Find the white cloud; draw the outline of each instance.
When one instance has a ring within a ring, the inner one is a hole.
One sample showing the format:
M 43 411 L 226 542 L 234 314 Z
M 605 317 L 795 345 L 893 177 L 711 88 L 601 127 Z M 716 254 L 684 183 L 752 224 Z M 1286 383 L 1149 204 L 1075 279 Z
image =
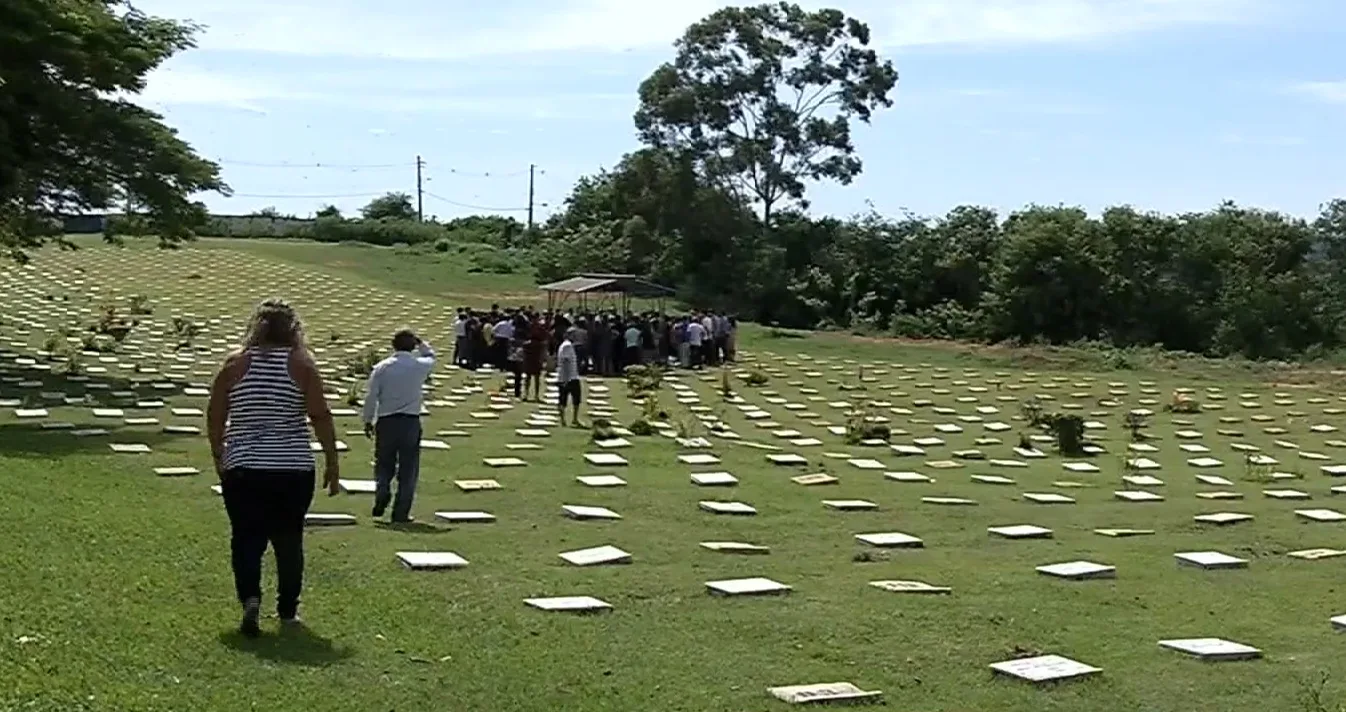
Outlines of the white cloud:
M 667 3 L 638 0 L 558 0 L 522 8 L 505 3 L 466 11 L 462 3 L 431 0 L 401 0 L 396 13 L 374 0 L 140 0 L 138 6 L 150 13 L 195 20 L 209 28 L 199 39 L 202 49 L 308 56 L 341 56 L 409 60 L 456 60 L 544 53 L 587 52 L 616 53 L 632 50 L 666 50 L 689 24 L 730 3 L 723 0 L 683 0 Z M 974 46 L 1075 41 L 1181 26 L 1246 21 L 1268 5 L 1260 0 L 834 0 L 804 0 L 804 6 L 834 6 L 871 23 L 876 43 L 891 48 L 941 45 Z
M 1295 83 L 1288 88 L 1291 93 L 1309 97 L 1322 102 L 1336 104 L 1346 104 L 1346 80 L 1341 81 L 1309 81 Z
M 890 31 L 880 36 L 885 45 L 895 47 L 946 45 L 976 46 L 1073 42 L 1181 26 L 1242 22 L 1257 16 L 1260 5 L 1252 0 L 907 0 L 897 3 Z

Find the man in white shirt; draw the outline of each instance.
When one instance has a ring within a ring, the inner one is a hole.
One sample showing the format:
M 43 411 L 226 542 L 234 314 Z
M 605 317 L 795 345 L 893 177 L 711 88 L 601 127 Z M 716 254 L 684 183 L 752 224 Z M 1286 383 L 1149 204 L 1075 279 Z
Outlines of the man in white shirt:
M 493 326 L 493 332 L 495 360 L 494 364 L 497 369 L 504 371 L 508 369 L 508 356 L 510 344 L 514 336 L 514 324 L 511 316 L 507 315 Z
M 641 348 L 641 331 L 634 322 L 624 332 L 625 351 L 624 366 L 642 365 Z
M 691 359 L 691 366 L 694 368 L 700 368 L 704 356 L 704 349 L 703 345 L 706 335 L 706 331 L 700 320 L 694 317 L 688 324 L 686 337 Z
M 466 317 L 463 310 L 459 308 L 453 326 L 454 342 L 453 363 L 462 366 L 466 358 L 466 350 L 465 346 L 466 338 Z
M 369 377 L 362 416 L 366 436 L 375 436 L 375 466 L 376 490 L 373 517 L 381 517 L 392 499 L 391 486 L 393 479 L 397 479 L 397 491 L 391 519 L 395 523 L 412 522 L 410 513 L 419 476 L 420 443 L 422 435 L 420 416 L 422 409 L 422 387 L 435 365 L 435 352 L 411 330 L 404 329 L 394 335 L 392 345 L 395 353 L 375 366 Z
M 577 329 L 572 327 L 566 334 L 558 349 L 556 358 L 559 399 L 558 405 L 561 427 L 566 426 L 565 413 L 568 402 L 573 402 L 573 413 L 572 424 L 578 427 L 580 423 L 579 413 L 582 397 L 582 392 L 577 353 L 572 339 Z

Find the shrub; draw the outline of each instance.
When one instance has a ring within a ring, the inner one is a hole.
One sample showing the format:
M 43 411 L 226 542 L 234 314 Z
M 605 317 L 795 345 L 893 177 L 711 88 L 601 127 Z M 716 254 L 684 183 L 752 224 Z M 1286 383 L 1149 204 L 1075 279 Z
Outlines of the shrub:
M 1147 438 L 1143 431 L 1148 425 L 1148 418 L 1141 414 L 1133 412 L 1128 412 L 1124 417 L 1124 423 L 1130 434 L 1130 437 L 1133 442 L 1138 442 Z
M 1073 414 L 1064 414 L 1054 413 L 1043 418 L 1043 424 L 1056 436 L 1059 453 L 1072 456 L 1082 454 L 1083 450 L 1084 422 L 1081 416 Z
M 518 269 L 518 263 L 507 253 L 495 250 L 477 250 L 469 258 L 468 273 L 507 274 L 512 274 Z
M 751 387 L 760 387 L 765 385 L 770 381 L 769 377 L 761 367 L 753 366 L 742 378 L 745 384 Z
M 1199 402 L 1187 395 L 1175 391 L 1172 395 L 1171 402 L 1164 407 L 1165 411 L 1173 413 L 1190 414 L 1201 413 L 1201 406 Z
M 130 314 L 135 315 L 149 315 L 153 313 L 153 309 L 150 303 L 149 297 L 145 295 L 132 295 L 128 300 L 128 309 Z
M 625 369 L 626 382 L 629 393 L 633 398 L 648 395 L 647 404 L 652 399 L 657 405 L 657 398 L 654 394 L 662 386 L 663 372 L 658 366 L 650 365 L 648 366 L 630 366 Z
M 434 247 L 435 252 L 444 253 L 449 251 L 451 244 L 447 239 L 442 239 L 435 242 Z
M 371 347 L 351 356 L 344 362 L 342 371 L 345 375 L 360 378 L 367 377 L 382 358 L 381 353 Z
M 845 440 L 847 444 L 856 445 L 867 440 L 879 440 L 888 441 L 891 437 L 891 428 L 886 424 L 873 421 L 874 413 L 867 408 L 850 412 L 847 417 Z
M 1043 424 L 1043 409 L 1041 403 L 1035 400 L 1031 399 L 1020 402 L 1020 414 L 1031 426 L 1037 427 Z

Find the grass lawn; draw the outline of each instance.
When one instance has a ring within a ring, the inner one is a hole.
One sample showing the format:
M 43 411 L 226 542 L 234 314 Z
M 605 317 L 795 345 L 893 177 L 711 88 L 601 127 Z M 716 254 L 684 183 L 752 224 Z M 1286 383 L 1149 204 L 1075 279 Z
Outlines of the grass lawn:
M 711 436 L 719 463 L 701 468 L 677 462 L 683 450 L 669 437 L 633 438 L 626 468 L 586 467 L 589 431 L 555 428 L 536 441 L 514 434 L 540 406 L 522 403 L 488 421 L 486 395 L 499 381 L 441 367 L 433 393 L 427 432 L 466 429 L 448 451 L 425 451 L 414 529 L 388 530 L 369 519 L 369 495 L 317 496 L 312 512 L 355 514 L 357 526 L 309 530 L 304 632 L 281 636 L 272 619 L 258 642 L 237 637 L 226 521 L 203 436 L 164 434 L 163 424 L 205 425 L 170 408 L 205 408 L 185 387 L 206 382 L 254 301 L 276 293 L 293 299 L 330 366 L 408 322 L 445 348 L 453 305 L 534 298 L 526 277 L 470 275 L 449 257 L 307 243 L 211 242 L 176 251 L 101 248 L 41 253 L 31 268 L 0 267 L 0 526 L 5 576 L 0 577 L 0 710 L 768 710 L 785 708 L 766 694 L 767 686 L 844 681 L 885 692 L 890 709 L 943 710 L 1337 710 L 1346 689 L 1346 660 L 1328 618 L 1346 612 L 1340 593 L 1346 557 L 1305 562 L 1286 554 L 1319 546 L 1346 550 L 1346 524 L 1307 523 L 1296 509 L 1342 509 L 1321 466 L 1346 463 L 1346 435 L 1315 426 L 1343 426 L 1346 396 L 1325 380 L 1276 385 L 1235 370 L 1090 372 L 1024 368 L 1013 354 L 969 356 L 952 349 L 820 336 L 781 338 L 750 328 L 744 349 L 771 382 L 735 390 L 779 425 L 767 429 L 720 395 L 718 373 L 679 376 L 743 441 L 773 445 L 808 458 L 804 468 L 773 467 L 762 450 Z M 91 318 L 81 310 L 135 293 L 155 308 L 121 352 L 77 383 L 27 364 L 55 329 Z M 1094 457 L 1025 459 L 1011 451 L 1026 432 L 1018 403 L 1030 399 L 1106 426 L 1087 433 L 1106 453 Z M 1044 688 L 992 676 L 989 664 L 1031 654 L 1059 654 L 1103 669 L 1097 677 Z M 824 426 L 845 424 L 847 407 L 873 401 L 894 430 L 893 444 L 939 436 L 922 457 L 848 444 Z M 1149 431 L 1161 486 L 1124 485 L 1125 412 L 1154 409 Z M 1209 664 L 1159 647 L 1160 639 L 1217 637 L 1257 646 L 1265 658 Z M 793 586 L 790 595 L 727 599 L 707 594 L 707 581 L 758 576 Z M 371 449 L 354 417 L 341 417 L 344 478 L 370 478 Z M 591 594 L 614 606 L 607 615 L 577 616 L 529 609 L 524 598 Z M 394 557 L 398 551 L 455 551 L 471 563 L 455 572 L 408 572 Z M 1065 581 L 1038 574 L 1035 567 L 1078 559 L 1116 566 L 1115 580 Z M 579 568 L 561 561 L 558 553 L 611 544 L 633 554 L 631 565 Z M 1208 549 L 1250 560 L 1245 570 L 1207 571 L 1177 566 L 1174 553 Z M 206 326 L 195 363 L 173 355 L 172 317 L 188 315 Z M 855 541 L 854 534 L 899 531 L 924 539 L 922 549 L 881 550 Z M 867 584 L 895 578 L 952 587 L 951 595 L 897 595 Z M 1013 541 L 988 536 L 987 527 L 1018 524 L 1051 528 L 1054 538 Z M 442 526 L 432 515 L 440 510 L 485 510 L 498 517 L 493 524 Z M 1206 409 L 1190 416 L 1161 412 L 1175 388 L 1191 386 Z M 574 521 L 561 514 L 565 504 L 607 506 L 624 517 L 614 522 Z M 705 551 L 703 541 L 742 541 L 771 547 L 768 556 L 745 556 Z M 755 517 L 716 516 L 698 509 L 701 500 L 735 500 L 755 506 Z M 607 393 L 621 425 L 639 417 L 620 380 Z M 728 471 L 740 480 L 734 488 L 697 488 L 691 472 Z M 1195 514 L 1250 513 L 1254 521 L 1226 526 L 1197 524 Z M 694 415 L 666 383 L 659 402 L 679 422 Z M 92 414 L 93 403 L 159 421 L 147 426 Z M 954 451 L 976 448 L 988 458 L 1024 460 L 1023 468 L 953 458 Z M 620 474 L 626 487 L 589 489 L 576 476 Z M 823 499 L 868 499 L 877 511 L 836 512 Z M 841 479 L 835 486 L 802 487 L 790 477 L 824 471 Z M 1123 503 L 1113 492 L 1144 489 L 1163 495 L 1161 503 Z M 87 438 L 40 426 L 55 421 L 112 431 Z M 453 481 L 490 477 L 504 489 L 466 494 Z M 1112 539 L 1093 532 L 1108 527 L 1155 530 L 1152 536 Z M 1251 445 L 1278 464 L 1251 468 L 1237 445 Z M 47 417 L 27 422 L 17 417 L 13 402 L 47 407 Z M 1063 493 L 1075 504 L 1033 504 L 1024 493 Z M 527 467 L 491 470 L 483 458 L 521 456 Z M 789 428 L 824 443 L 797 447 L 773 432 Z M 977 506 L 951 507 L 922 503 L 927 496 L 971 498 Z M 934 483 L 892 482 L 883 472 L 919 471 Z M 828 453 L 880 460 L 884 470 L 864 470 Z M 154 467 L 200 467 L 198 476 L 158 477 Z M 150 444 L 150 454 L 114 454 L 113 442 Z M 1271 499 L 1267 489 L 1299 489 L 1309 501 Z M 1239 492 L 1242 500 L 1205 500 L 1195 495 L 1216 490 Z M 1097 465 L 1097 473 L 1068 472 L 1064 461 Z M 1233 484 L 1207 487 L 1196 475 L 1222 475 Z M 1011 477 L 1013 484 L 981 484 L 973 475 Z M 1188 460 L 1215 457 L 1224 465 L 1200 470 Z M 1326 676 L 1321 705 L 1304 699 Z M 512 451 L 505 445 L 529 441 L 543 449 Z M 1272 484 L 1271 471 L 1297 476 Z

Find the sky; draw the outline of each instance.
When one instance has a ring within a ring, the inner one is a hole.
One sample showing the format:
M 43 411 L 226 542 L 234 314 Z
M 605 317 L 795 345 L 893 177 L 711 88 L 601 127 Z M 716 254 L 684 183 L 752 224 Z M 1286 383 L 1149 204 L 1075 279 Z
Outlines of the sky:
M 966 203 L 994 207 L 1004 214 L 1031 204 L 1081 206 L 1093 212 L 1121 203 L 1162 212 L 1202 211 L 1226 201 L 1307 216 L 1346 192 L 1346 6 L 1342 0 L 837 0 L 800 5 L 835 7 L 870 25 L 874 46 L 901 74 L 893 105 L 853 131 L 865 173 L 850 185 L 819 184 L 810 188 L 813 213 L 846 216 L 869 211 L 934 216 Z M 538 221 L 560 208 L 578 177 L 609 167 L 640 145 L 632 122 L 639 82 L 673 56 L 673 43 L 689 24 L 728 4 L 711 0 L 495 0 L 489 3 L 446 0 L 138 0 L 135 5 L 150 14 L 199 22 L 198 48 L 177 55 L 153 74 L 138 101 L 156 110 L 206 157 L 220 162 L 233 197 L 201 196 L 216 213 L 243 214 L 269 207 L 303 217 L 330 203 L 349 213 L 384 191 L 415 192 L 417 155 L 424 160 L 425 213 L 444 219 L 489 211 L 526 219 L 530 166 L 535 166 L 534 201 Z

